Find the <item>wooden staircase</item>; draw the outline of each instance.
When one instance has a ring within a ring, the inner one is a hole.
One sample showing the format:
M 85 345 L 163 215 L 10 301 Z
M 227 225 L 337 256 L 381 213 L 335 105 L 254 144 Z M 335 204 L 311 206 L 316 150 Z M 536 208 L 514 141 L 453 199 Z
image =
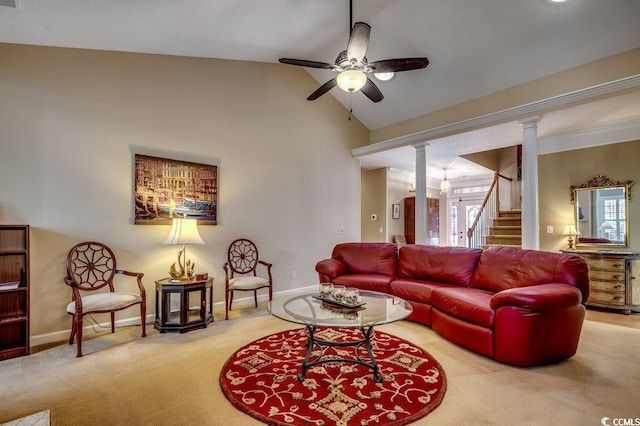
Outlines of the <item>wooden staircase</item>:
M 522 237 L 521 214 L 521 210 L 514 210 L 510 211 L 498 211 L 498 217 L 493 219 L 493 224 L 489 231 L 489 235 L 486 236 L 485 248 L 491 246 L 507 246 L 521 248 L 522 246 Z

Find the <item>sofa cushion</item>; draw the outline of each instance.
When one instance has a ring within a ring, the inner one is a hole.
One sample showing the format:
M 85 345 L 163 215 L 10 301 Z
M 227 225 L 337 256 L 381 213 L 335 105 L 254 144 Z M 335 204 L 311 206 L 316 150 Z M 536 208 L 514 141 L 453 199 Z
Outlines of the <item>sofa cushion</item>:
M 407 245 L 400 249 L 398 265 L 398 277 L 420 279 L 468 287 L 483 250 L 477 248 L 449 247 L 422 245 Z
M 377 274 L 386 275 L 393 279 L 396 275 L 397 263 L 397 246 L 392 243 L 343 243 L 335 246 L 331 257 L 337 259 L 345 264 L 346 268 L 346 274 Z
M 572 255 L 531 250 L 525 250 L 509 247 L 493 246 L 483 251 L 471 282 L 471 287 L 497 292 L 507 289 L 553 283 L 565 283 L 579 288 L 582 292 L 585 301 L 584 295 L 588 296 L 588 266 L 581 258 Z
M 435 332 L 441 336 L 452 342 L 470 350 L 493 359 L 494 351 L 494 346 L 493 329 L 475 324 L 452 316 L 439 310 L 434 308 L 432 311 L 432 327 Z
M 415 301 L 417 302 L 431 304 L 431 296 L 434 288 L 446 287 L 451 285 L 413 279 L 398 279 L 391 282 L 390 289 L 392 295 L 397 296 L 408 301 Z
M 479 289 L 456 287 L 441 287 L 432 290 L 431 301 L 432 306 L 450 315 L 481 326 L 489 328 L 493 328 L 494 316 L 495 311 L 490 306 L 490 301 L 494 294 L 493 292 Z
M 342 285 L 346 287 L 354 287 L 363 290 L 368 290 L 389 293 L 391 288 L 389 287 L 392 277 L 378 274 L 345 274 L 337 277 L 332 280 L 334 285 Z

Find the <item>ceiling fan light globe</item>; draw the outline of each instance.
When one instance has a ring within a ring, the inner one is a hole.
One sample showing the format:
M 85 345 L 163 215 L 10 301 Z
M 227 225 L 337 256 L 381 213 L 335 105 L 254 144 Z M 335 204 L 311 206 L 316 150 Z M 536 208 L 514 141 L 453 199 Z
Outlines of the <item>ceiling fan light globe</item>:
M 347 70 L 340 73 L 337 77 L 337 84 L 343 91 L 348 92 L 354 92 L 358 91 L 363 88 L 367 81 L 366 73 L 358 70 Z
M 378 73 L 374 73 L 374 75 L 378 80 L 383 81 L 387 81 L 394 77 L 395 73 L 393 72 L 380 72 Z

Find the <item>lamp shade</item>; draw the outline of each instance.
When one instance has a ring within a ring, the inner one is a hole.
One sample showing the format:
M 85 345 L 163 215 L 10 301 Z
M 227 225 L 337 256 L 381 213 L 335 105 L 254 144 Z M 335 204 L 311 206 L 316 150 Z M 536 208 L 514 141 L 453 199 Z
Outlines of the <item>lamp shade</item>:
M 566 225 L 563 231 L 562 235 L 572 236 L 573 235 L 579 235 L 579 233 L 573 224 L 569 224 L 567 225 Z
M 354 92 L 360 90 L 367 83 L 367 78 L 364 72 L 357 70 L 347 70 L 340 73 L 337 77 L 337 84 L 343 91 L 350 92 Z
M 169 235 L 163 244 L 171 245 L 198 244 L 205 244 L 198 232 L 197 221 L 196 219 L 179 218 L 174 218 L 172 222 L 172 227 Z
M 607 230 L 612 230 L 616 228 L 609 222 L 605 221 L 606 222 L 603 222 L 599 229 L 604 231 Z

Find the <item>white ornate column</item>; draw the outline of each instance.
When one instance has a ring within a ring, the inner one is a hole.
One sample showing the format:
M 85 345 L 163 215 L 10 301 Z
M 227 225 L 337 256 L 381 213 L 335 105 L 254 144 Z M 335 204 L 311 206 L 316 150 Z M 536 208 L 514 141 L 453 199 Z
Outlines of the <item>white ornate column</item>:
M 426 244 L 426 237 L 427 233 L 426 224 L 426 148 L 427 144 L 413 146 L 416 150 L 416 179 L 415 214 L 415 244 Z
M 539 250 L 539 207 L 538 166 L 538 148 L 537 125 L 539 118 L 537 116 L 518 121 L 523 129 L 522 162 L 522 248 Z

